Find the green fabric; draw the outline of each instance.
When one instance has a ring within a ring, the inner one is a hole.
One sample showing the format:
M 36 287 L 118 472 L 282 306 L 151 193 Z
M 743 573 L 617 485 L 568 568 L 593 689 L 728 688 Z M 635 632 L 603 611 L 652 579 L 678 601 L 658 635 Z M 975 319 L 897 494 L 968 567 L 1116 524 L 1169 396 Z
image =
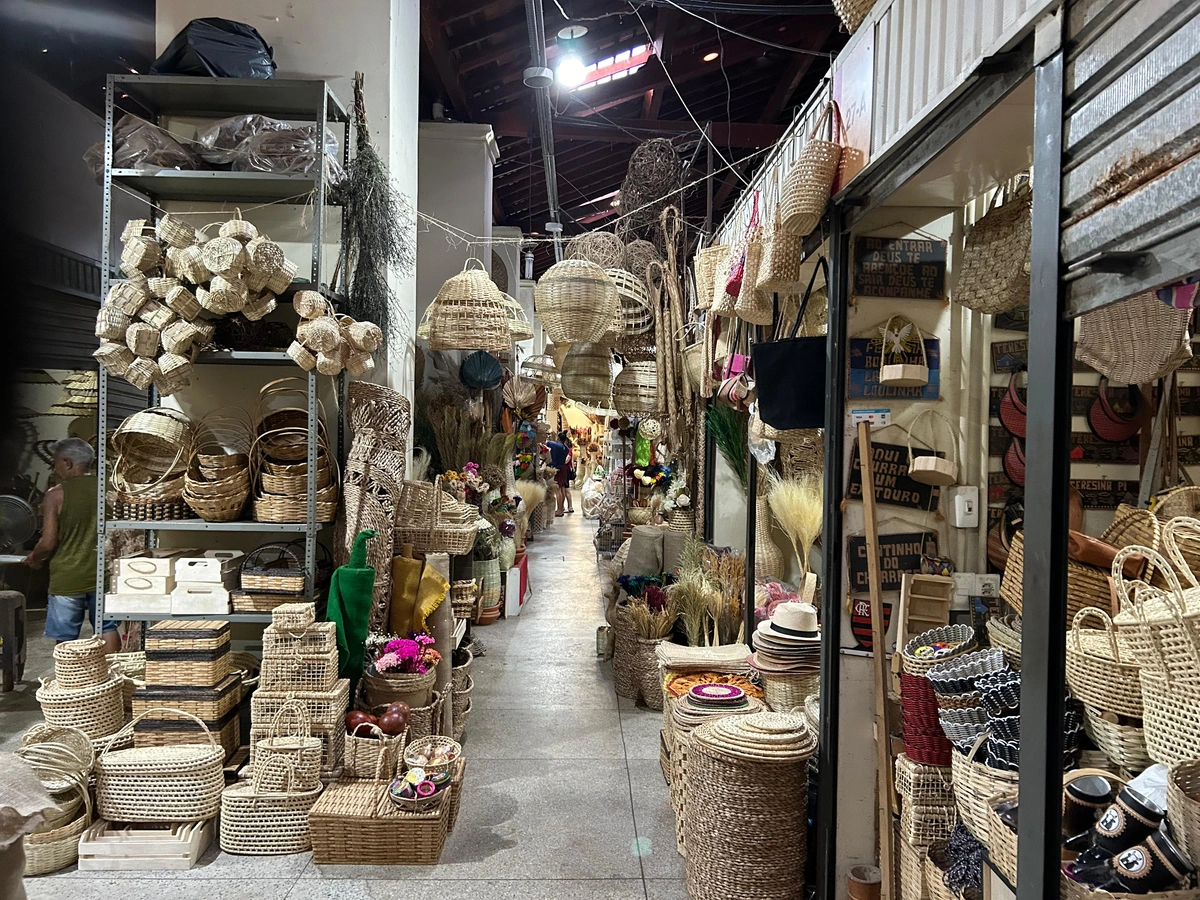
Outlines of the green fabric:
M 639 435 L 635 440 L 634 449 L 634 461 L 635 465 L 643 467 L 650 464 L 651 450 L 651 445 L 648 439 Z
M 366 564 L 366 542 L 376 536 L 376 532 L 370 529 L 361 531 L 355 538 L 348 563 L 336 569 L 331 578 L 327 608 L 327 618 L 336 624 L 339 659 L 339 676 L 350 680 L 351 697 L 364 670 L 365 646 L 376 571 Z
M 63 505 L 58 518 L 58 544 L 51 560 L 48 592 L 53 595 L 72 596 L 96 591 L 97 503 L 97 475 L 81 475 L 62 481 Z

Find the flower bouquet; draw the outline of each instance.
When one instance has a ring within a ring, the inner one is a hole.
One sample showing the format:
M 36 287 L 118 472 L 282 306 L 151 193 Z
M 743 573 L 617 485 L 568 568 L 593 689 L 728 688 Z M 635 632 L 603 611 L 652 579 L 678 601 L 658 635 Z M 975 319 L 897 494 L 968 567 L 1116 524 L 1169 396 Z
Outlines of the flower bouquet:
M 372 708 L 402 701 L 415 709 L 431 704 L 437 677 L 436 667 L 443 657 L 434 647 L 434 638 L 428 634 L 413 632 L 406 639 L 392 635 L 369 635 L 366 644 L 367 662 L 364 678 L 367 705 Z

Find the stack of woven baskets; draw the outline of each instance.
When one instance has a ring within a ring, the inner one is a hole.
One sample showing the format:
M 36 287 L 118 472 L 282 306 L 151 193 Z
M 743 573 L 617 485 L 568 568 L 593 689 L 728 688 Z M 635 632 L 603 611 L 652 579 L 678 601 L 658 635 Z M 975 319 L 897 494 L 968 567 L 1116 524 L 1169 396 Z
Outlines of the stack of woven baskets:
M 21 745 L 14 753 L 31 766 L 42 785 L 55 801 L 57 809 L 46 811 L 41 825 L 23 838 L 26 876 L 48 874 L 73 864 L 78 856 L 79 836 L 92 822 L 92 798 L 89 785 L 95 758 L 94 748 L 87 734 L 76 728 L 39 723 L 31 728 L 22 736 Z
M 253 506 L 255 521 L 285 523 L 306 521 L 307 512 L 308 463 L 307 454 L 309 434 L 306 384 L 303 378 L 291 377 L 269 383 L 261 389 L 256 408 L 255 436 L 249 456 L 255 476 Z M 328 444 L 323 416 L 319 413 L 317 422 L 316 499 L 316 522 L 333 522 L 337 511 L 340 482 Z
M 924 861 L 931 847 L 944 843 L 957 820 L 957 814 L 949 766 L 928 765 L 914 762 L 905 754 L 900 754 L 895 763 L 895 784 L 901 808 L 899 852 L 900 868 L 900 894 L 903 900 L 921 900 L 924 895 Z
M 926 674 L 935 666 L 953 659 L 967 652 L 974 646 L 975 638 L 973 629 L 963 624 L 930 630 L 912 639 L 902 650 L 901 697 L 905 751 L 911 761 L 927 765 L 946 766 L 950 764 L 951 745 L 942 728 L 939 718 L 939 700 Z
M 55 676 L 52 680 L 43 678 L 36 695 L 46 722 L 53 726 L 72 727 L 81 731 L 93 741 L 98 743 L 119 731 L 125 723 L 124 708 L 124 676 L 111 671 L 106 659 L 104 642 L 98 635 L 89 638 L 60 643 L 54 647 Z
M 338 678 L 338 656 L 335 625 L 330 622 L 316 622 L 314 603 L 287 603 L 272 610 L 272 623 L 263 632 L 263 654 L 259 688 L 251 699 L 251 764 L 258 767 L 263 740 L 280 736 L 271 729 L 278 728 L 277 717 L 289 699 L 301 702 L 308 736 L 319 740 L 321 747 L 321 774 L 335 778 L 342 764 L 345 741 L 344 719 L 349 703 L 349 680 Z
M 187 620 L 166 620 L 151 625 L 145 632 L 146 660 L 145 683 L 134 691 L 133 712 L 137 722 L 133 735 L 136 747 L 156 747 L 215 742 L 222 748 L 223 758 L 231 758 L 240 746 L 241 736 L 239 709 L 241 698 L 241 677 L 232 664 L 229 622 L 220 621 Z
M 250 493 L 251 481 L 249 454 L 252 443 L 252 427 L 248 415 L 240 408 L 231 407 L 211 413 L 197 422 L 184 478 L 183 499 L 193 512 L 206 521 L 219 522 L 234 521 L 240 518 Z
M 153 407 L 135 413 L 126 418 L 113 434 L 112 443 L 117 455 L 111 476 L 111 490 L 108 497 L 111 515 L 115 518 L 154 521 L 186 518 L 194 515 L 184 500 L 185 480 L 194 433 L 192 424 L 183 413 L 164 407 Z
M 473 660 L 473 654 L 470 648 L 455 650 L 453 655 L 452 680 L 453 726 L 455 741 L 461 741 L 469 719 L 472 707 L 471 694 L 474 684 L 471 672 Z
M 353 377 L 368 375 L 374 370 L 373 352 L 382 347 L 383 335 L 379 326 L 367 321 L 359 322 L 348 316 L 336 314 L 328 300 L 316 290 L 297 291 L 292 302 L 301 320 L 297 328 L 296 338 L 287 350 L 288 355 L 306 372 L 315 368 L 319 374 L 335 376 L 344 370 Z
M 239 312 L 252 322 L 263 318 L 276 307 L 275 295 L 289 288 L 297 266 L 286 259 L 279 245 L 258 234 L 254 225 L 238 217 L 221 225 L 218 236 L 210 239 L 177 216 L 166 214 L 152 227 L 142 218 L 128 222 L 121 236 L 123 244 L 120 267 L 127 280 L 113 283 L 97 318 L 96 334 L 102 341 L 94 357 L 112 375 L 121 376 L 141 390 L 153 384 L 164 397 L 191 384 L 193 351 L 212 340 L 215 326 L 201 318 L 202 309 L 218 317 Z

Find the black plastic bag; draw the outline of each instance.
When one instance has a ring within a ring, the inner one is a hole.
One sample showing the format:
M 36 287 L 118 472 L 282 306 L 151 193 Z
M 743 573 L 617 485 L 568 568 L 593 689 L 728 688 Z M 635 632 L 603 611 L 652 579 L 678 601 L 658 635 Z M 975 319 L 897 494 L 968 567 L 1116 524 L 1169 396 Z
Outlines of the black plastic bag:
M 256 29 L 246 24 L 215 17 L 192 20 L 171 42 L 150 69 L 150 74 L 168 74 L 241 78 L 273 78 L 276 67 L 272 49 L 264 40 Z

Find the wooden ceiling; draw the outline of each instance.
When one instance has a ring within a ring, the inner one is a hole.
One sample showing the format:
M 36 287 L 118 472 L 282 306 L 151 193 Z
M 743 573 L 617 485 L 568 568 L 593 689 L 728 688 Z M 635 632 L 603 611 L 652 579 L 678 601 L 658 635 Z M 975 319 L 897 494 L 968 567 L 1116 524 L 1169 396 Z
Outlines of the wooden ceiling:
M 702 0 L 681 0 L 696 16 L 660 0 L 643 0 L 635 5 L 619 0 L 559 0 L 569 19 L 565 19 L 554 0 L 543 0 L 548 59 L 552 68 L 564 51 L 556 35 L 568 22 L 585 24 L 589 32 L 571 47 L 588 64 L 640 44 L 654 45 L 656 52 L 639 71 L 622 79 L 578 92 L 551 87 L 558 189 L 565 235 L 608 225 L 619 211 L 610 205 L 625 176 L 630 155 L 640 141 L 653 137 L 671 137 L 684 161 L 696 160 L 689 181 L 705 174 L 706 158 L 696 124 L 712 123 L 713 141 L 744 175 L 752 171 L 762 157 L 754 151 L 772 145 L 792 118 L 794 107 L 806 100 L 828 70 L 828 57 L 774 48 L 718 29 L 711 22 L 775 44 L 828 54 L 839 50 L 847 38 L 830 3 L 805 0 L 779 7 L 782 14 L 764 16 L 758 11 L 772 4 L 756 3 L 754 14 L 713 13 Z M 533 92 L 522 83 L 522 71 L 531 63 L 524 0 L 421 0 L 421 70 L 424 99 L 444 102 L 449 119 L 494 125 L 501 151 L 494 178 L 496 223 L 519 226 L 525 233 L 543 232 L 549 213 Z M 737 197 L 738 178 L 726 171 L 714 179 L 714 221 L 718 223 Z M 686 201 L 689 219 L 704 218 L 705 195 L 699 191 Z

